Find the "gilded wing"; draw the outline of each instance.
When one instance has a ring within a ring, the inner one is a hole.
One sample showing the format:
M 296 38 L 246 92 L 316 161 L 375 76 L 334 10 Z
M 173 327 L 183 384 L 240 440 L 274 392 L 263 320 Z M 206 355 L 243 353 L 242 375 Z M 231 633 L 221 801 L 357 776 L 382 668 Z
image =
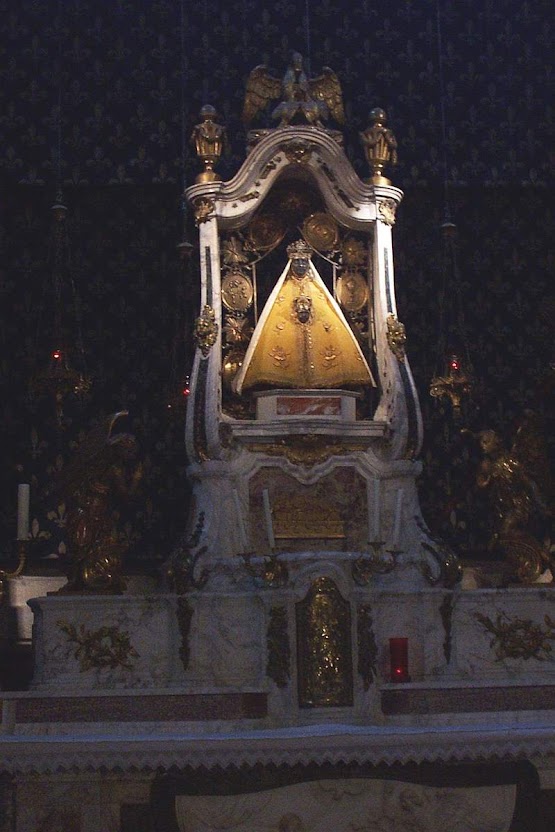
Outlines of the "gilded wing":
M 553 482 L 549 460 L 549 450 L 546 435 L 546 427 L 544 419 L 537 413 L 531 410 L 527 410 L 516 433 L 511 450 L 511 457 L 519 462 L 527 477 L 534 482 L 539 491 L 540 498 L 549 506 L 553 499 Z
M 265 65 L 259 65 L 252 70 L 247 80 L 245 97 L 242 118 L 244 123 L 250 123 L 266 106 L 270 101 L 280 97 L 282 90 L 282 81 L 273 77 L 269 74 Z
M 111 446 L 114 442 L 112 432 L 119 420 L 129 414 L 126 410 L 104 417 L 100 423 L 90 430 L 77 447 L 66 465 L 62 470 L 56 484 L 55 493 L 68 500 L 81 488 L 85 487 L 89 483 L 101 478 L 112 463 L 113 457 Z
M 326 105 L 332 117 L 340 124 L 345 124 L 345 115 L 343 105 L 341 86 L 337 75 L 328 67 L 323 67 L 323 74 L 309 81 L 310 91 L 315 99 L 323 101 Z

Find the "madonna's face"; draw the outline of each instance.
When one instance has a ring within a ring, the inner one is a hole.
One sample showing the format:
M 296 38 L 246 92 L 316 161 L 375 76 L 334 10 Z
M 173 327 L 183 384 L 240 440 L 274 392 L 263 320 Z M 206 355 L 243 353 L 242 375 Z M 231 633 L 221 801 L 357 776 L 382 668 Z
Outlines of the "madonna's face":
M 295 276 L 299 277 L 303 277 L 307 273 L 309 264 L 309 260 L 305 256 L 300 258 L 296 258 L 292 260 L 291 270 Z

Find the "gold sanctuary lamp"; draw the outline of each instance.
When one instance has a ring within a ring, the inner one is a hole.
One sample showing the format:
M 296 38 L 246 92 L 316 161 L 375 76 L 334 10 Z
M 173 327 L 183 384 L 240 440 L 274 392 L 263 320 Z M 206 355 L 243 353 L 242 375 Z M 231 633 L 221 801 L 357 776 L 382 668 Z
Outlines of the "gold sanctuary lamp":
M 459 356 L 455 354 L 450 354 L 447 360 L 446 374 L 434 376 L 431 381 L 430 388 L 430 395 L 435 398 L 447 397 L 451 403 L 455 417 L 459 417 L 463 397 L 471 392 L 472 386 L 472 381 L 470 373 L 465 369 Z
M 63 417 L 63 407 L 65 399 L 72 394 L 79 397 L 86 397 L 92 385 L 91 379 L 74 369 L 69 362 L 67 350 L 56 347 L 51 351 L 49 361 L 46 367 L 38 373 L 36 377 L 31 381 L 31 394 L 38 396 L 52 396 L 54 401 L 57 420 L 61 424 Z
M 50 209 L 52 217 L 52 238 L 51 242 L 53 254 L 53 290 L 55 305 L 52 338 L 53 343 L 48 362 L 31 380 L 29 392 L 32 397 L 50 396 L 54 401 L 56 415 L 59 425 L 63 420 L 63 405 L 67 397 L 71 395 L 83 398 L 88 394 L 92 385 L 92 380 L 81 371 L 77 371 L 70 363 L 63 333 L 63 319 L 66 313 L 63 295 L 64 282 L 67 282 L 69 265 L 67 215 L 69 210 L 64 202 L 62 191 L 58 190 L 54 203 Z M 81 362 L 84 366 L 84 358 L 77 301 L 73 287 L 74 307 L 74 315 L 77 326 L 77 346 L 81 356 Z
M 217 114 L 216 109 L 211 105 L 204 105 L 199 114 L 202 121 L 196 125 L 191 136 L 191 141 L 195 146 L 197 155 L 204 165 L 204 169 L 196 178 L 197 183 L 219 182 L 222 178 L 214 171 L 214 167 L 220 158 L 223 151 L 225 140 L 225 128 L 216 122 Z

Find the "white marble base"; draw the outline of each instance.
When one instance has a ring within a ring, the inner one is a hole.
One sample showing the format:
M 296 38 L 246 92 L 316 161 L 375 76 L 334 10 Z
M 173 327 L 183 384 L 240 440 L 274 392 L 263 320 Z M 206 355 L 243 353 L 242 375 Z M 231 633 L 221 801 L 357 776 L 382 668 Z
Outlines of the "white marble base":
M 267 691 L 269 695 L 269 718 L 290 723 L 319 719 L 324 712 L 327 720 L 342 721 L 347 717 L 378 722 L 383 721 L 378 694 L 379 686 L 390 681 L 389 638 L 408 638 L 409 672 L 412 682 L 500 684 L 528 683 L 555 684 L 555 651 L 551 650 L 555 634 L 547 622 L 555 620 L 555 595 L 552 588 L 517 588 L 505 590 L 455 590 L 432 589 L 414 591 L 356 586 L 350 576 L 350 559 L 344 555 L 341 568 L 336 555 L 327 562 L 310 553 L 301 558 L 289 556 L 289 585 L 274 590 L 263 586 L 223 591 L 206 589 L 183 596 L 168 595 L 136 596 L 86 596 L 56 595 L 29 601 L 35 615 L 34 634 L 35 670 L 32 686 L 35 691 L 158 689 L 176 688 L 192 693 L 204 691 Z M 314 579 L 323 575 L 333 581 L 350 607 L 354 707 L 345 709 L 310 709 L 300 712 L 297 697 L 297 604 L 306 596 Z M 268 628 L 273 608 L 285 610 L 290 658 L 287 683 L 278 687 L 268 672 Z M 368 657 L 357 652 L 365 649 L 357 629 L 361 608 L 371 619 L 371 639 L 375 648 Z M 509 638 L 488 629 L 487 623 L 509 629 Z M 365 661 L 374 663 L 365 682 Z M 486 624 L 476 616 L 487 616 Z
M 361 398 L 361 394 L 353 391 L 308 389 L 309 390 L 268 390 L 255 393 L 257 420 L 268 422 L 276 420 L 290 420 L 323 419 L 352 422 L 356 421 L 356 398 Z
M 165 687 L 176 683 L 182 679 L 181 664 L 178 659 L 179 637 L 175 614 L 175 599 L 160 597 L 62 595 L 31 599 L 29 605 L 34 612 L 33 641 L 35 665 L 32 687 L 61 690 L 66 688 L 87 690 L 125 688 Z
M 459 678 L 471 680 L 528 680 L 532 679 L 555 681 L 555 588 L 550 584 L 545 586 L 515 587 L 508 589 L 482 589 L 456 593 L 453 597 L 453 616 L 452 673 Z M 500 632 L 505 629 L 507 635 L 499 637 L 488 629 L 486 623 L 480 620 L 484 615 L 491 625 Z M 546 616 L 553 622 L 554 628 L 549 626 Z
M 20 642 L 30 641 L 32 637 L 33 613 L 27 602 L 32 598 L 43 597 L 51 592 L 55 592 L 67 583 L 66 577 L 50 576 L 35 576 L 21 575 L 8 581 L 9 606 L 15 609 L 17 624 L 17 637 Z

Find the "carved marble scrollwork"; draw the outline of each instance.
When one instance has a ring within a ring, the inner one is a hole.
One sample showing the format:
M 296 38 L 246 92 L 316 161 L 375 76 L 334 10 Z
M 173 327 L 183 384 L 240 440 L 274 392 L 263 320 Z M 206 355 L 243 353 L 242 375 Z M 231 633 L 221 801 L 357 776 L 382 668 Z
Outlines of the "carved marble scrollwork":
M 267 632 L 267 644 L 268 656 L 266 670 L 269 677 L 280 688 L 287 687 L 291 676 L 290 662 L 291 658 L 286 607 L 271 607 Z
M 300 164 L 307 164 L 310 160 L 315 150 L 315 146 L 309 142 L 302 139 L 288 142 L 280 146 L 280 148 L 284 153 L 289 162 Z
M 184 670 L 188 669 L 190 658 L 190 643 L 189 643 L 191 624 L 193 615 L 193 608 L 185 597 L 178 597 L 177 602 L 176 616 L 181 637 L 181 644 L 179 648 L 179 654 Z
M 358 658 L 358 672 L 362 679 L 364 691 L 367 691 L 377 676 L 377 662 L 378 650 L 375 635 L 373 629 L 373 623 L 371 607 L 365 604 L 359 607 L 357 613 L 357 636 Z

